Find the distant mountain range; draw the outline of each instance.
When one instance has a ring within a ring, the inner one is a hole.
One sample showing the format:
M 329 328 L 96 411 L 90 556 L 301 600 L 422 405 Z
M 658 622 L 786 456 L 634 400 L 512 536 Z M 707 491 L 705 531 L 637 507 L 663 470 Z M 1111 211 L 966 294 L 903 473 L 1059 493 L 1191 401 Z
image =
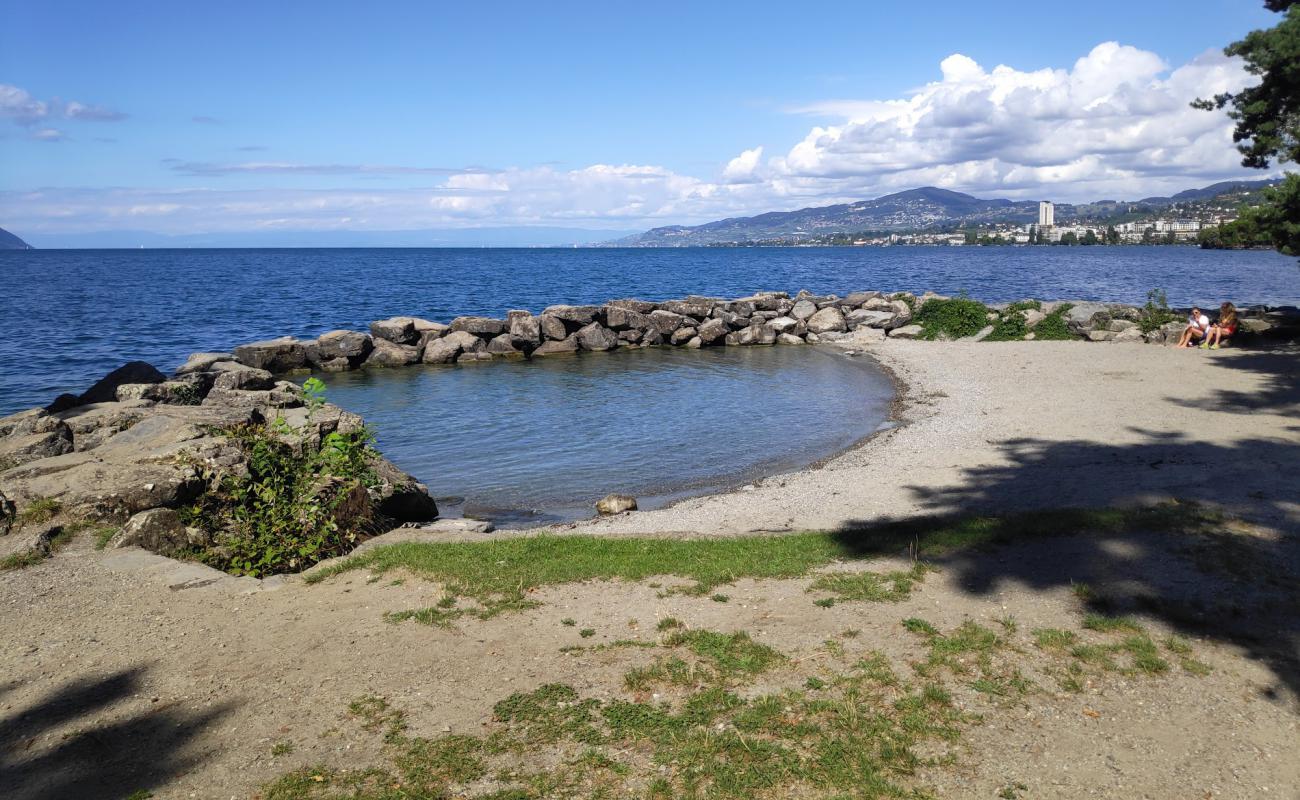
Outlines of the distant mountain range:
M 829 234 L 897 231 L 1000 222 L 1027 224 L 1037 221 L 1038 201 L 1014 201 L 1007 199 L 982 199 L 966 194 L 934 187 L 922 187 L 859 202 L 725 219 L 696 226 L 666 226 L 606 243 L 611 246 L 693 246 L 790 238 L 810 238 Z M 1254 191 L 1277 182 L 1273 180 L 1220 182 L 1203 188 L 1187 190 L 1170 197 L 1151 197 L 1136 201 L 1103 200 L 1086 204 L 1055 204 L 1057 223 L 1077 217 L 1106 218 L 1142 209 L 1153 211 L 1178 203 L 1204 200 L 1235 192 Z
M 32 246 L 15 235 L 0 227 L 0 250 L 20 250 L 33 249 Z

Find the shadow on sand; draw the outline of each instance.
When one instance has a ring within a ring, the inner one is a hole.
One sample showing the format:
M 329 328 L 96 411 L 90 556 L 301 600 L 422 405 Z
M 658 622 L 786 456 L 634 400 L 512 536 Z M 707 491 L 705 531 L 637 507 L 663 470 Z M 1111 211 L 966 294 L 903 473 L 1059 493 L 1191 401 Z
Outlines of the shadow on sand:
M 86 676 L 60 686 L 26 707 L 14 705 L 0 721 L 0 796 L 13 800 L 66 800 L 70 798 L 121 798 L 157 787 L 194 767 L 205 755 L 188 751 L 193 739 L 231 710 L 229 705 L 217 706 L 199 713 L 186 712 L 175 706 L 152 704 L 143 696 L 145 668 L 138 667 L 105 676 Z M 132 710 L 124 713 L 113 707 L 128 702 Z
M 1235 646 L 1270 669 L 1277 681 L 1260 689 L 1267 697 L 1300 697 L 1300 438 L 1249 438 L 1215 445 L 1184 434 L 1130 430 L 1143 436 L 1138 443 L 1019 439 L 999 444 L 1005 463 L 971 469 L 956 486 L 910 489 L 933 517 L 894 522 L 852 521 L 836 532 L 845 547 L 864 554 L 924 542 L 944 525 L 964 516 L 990 514 L 990 543 L 1016 543 L 1014 549 L 998 546 L 995 552 L 962 550 L 932 558 L 973 595 L 991 596 L 1010 583 L 1044 590 L 1087 582 L 1095 591 L 1087 603 L 1090 610 L 1109 613 L 1138 611 L 1162 620 L 1180 632 Z M 1219 360 L 1225 370 L 1246 371 L 1262 377 L 1262 390 L 1246 393 L 1233 390 L 1233 373 L 1225 372 L 1223 388 L 1208 387 L 1204 400 L 1173 400 L 1217 413 L 1289 415 L 1300 403 L 1300 352 L 1246 352 Z M 1079 512 L 1024 512 L 1030 509 L 1082 509 L 1147 508 L 1163 501 L 1165 509 L 1131 515 L 1122 526 L 1097 530 L 1094 516 Z M 1283 425 L 1289 433 L 1300 432 L 1300 425 Z M 1215 509 L 1230 512 L 1226 520 Z

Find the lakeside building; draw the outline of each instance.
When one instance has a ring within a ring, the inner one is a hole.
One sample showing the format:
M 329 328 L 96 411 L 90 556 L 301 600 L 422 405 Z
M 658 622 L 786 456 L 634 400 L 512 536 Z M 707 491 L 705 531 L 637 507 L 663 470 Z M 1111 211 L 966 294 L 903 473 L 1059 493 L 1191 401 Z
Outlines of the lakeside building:
M 1039 201 L 1038 228 L 1047 228 L 1054 226 L 1054 204 L 1050 201 Z

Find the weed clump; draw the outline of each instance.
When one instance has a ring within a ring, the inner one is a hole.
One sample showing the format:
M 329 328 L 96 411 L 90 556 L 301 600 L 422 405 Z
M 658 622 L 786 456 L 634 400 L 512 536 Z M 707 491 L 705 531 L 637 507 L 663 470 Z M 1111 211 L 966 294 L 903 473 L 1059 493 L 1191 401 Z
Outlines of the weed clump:
M 965 297 L 958 297 L 947 299 L 933 298 L 925 301 L 917 312 L 914 321 L 923 327 L 922 338 L 932 340 L 942 338 L 956 339 L 974 335 L 980 331 L 987 323 L 988 308 L 978 301 Z

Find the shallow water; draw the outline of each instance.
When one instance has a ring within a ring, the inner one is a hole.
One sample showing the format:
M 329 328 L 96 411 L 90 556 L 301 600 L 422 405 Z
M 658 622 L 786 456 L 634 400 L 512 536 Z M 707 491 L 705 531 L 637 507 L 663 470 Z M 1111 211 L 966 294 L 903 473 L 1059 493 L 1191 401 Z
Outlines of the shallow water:
M 788 346 L 694 350 L 658 348 L 454 367 L 419 367 L 324 376 L 329 400 L 363 416 L 377 433 L 379 449 L 398 465 L 427 483 L 446 515 L 463 514 L 491 520 L 504 527 L 565 521 L 592 516 L 594 502 L 611 491 L 635 495 L 644 509 L 762 476 L 804 467 L 873 433 L 886 421 L 892 397 L 892 383 L 872 361 L 819 348 Z

